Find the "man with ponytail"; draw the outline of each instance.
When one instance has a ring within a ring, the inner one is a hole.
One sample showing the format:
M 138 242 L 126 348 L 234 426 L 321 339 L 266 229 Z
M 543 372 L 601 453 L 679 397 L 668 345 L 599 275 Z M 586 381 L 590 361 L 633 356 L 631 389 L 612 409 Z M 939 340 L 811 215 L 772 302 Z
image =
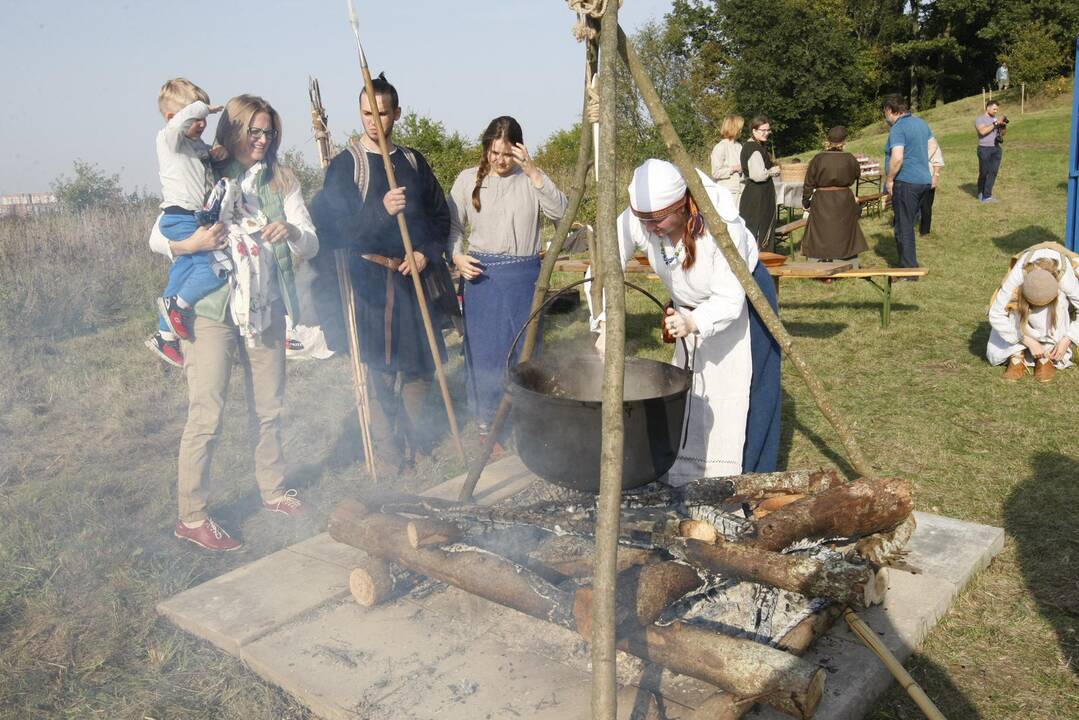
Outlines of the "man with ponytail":
M 449 231 L 449 214 L 443 191 L 426 159 L 417 150 L 393 144 L 392 131 L 401 114 L 397 90 L 381 74 L 373 82 L 375 98 L 360 93 L 363 132 L 330 162 L 321 194 L 313 201 L 313 212 L 324 246 L 348 250 L 356 304 L 356 324 L 361 343 L 361 361 L 366 365 L 371 405 L 371 430 L 378 461 L 389 472 L 409 463 L 417 454 L 428 455 L 433 444 L 428 399 L 434 367 L 408 265 L 396 215 L 404 212 L 412 242 L 416 267 L 424 278 L 435 269 L 433 263 L 442 263 Z M 380 123 L 388 142 L 398 187 L 391 191 L 380 152 L 376 122 Z M 434 334 L 444 360 L 445 354 L 441 333 Z M 437 328 L 442 318 L 432 317 Z
M 673 365 L 686 364 L 681 338 L 686 339 L 694 382 L 687 403 L 683 442 L 665 481 L 677 487 L 695 479 L 775 470 L 778 460 L 780 408 L 780 349 L 746 300 L 745 292 L 715 242 L 678 169 L 670 163 L 652 158 L 636 169 L 629 187 L 630 207 L 619 216 L 617 228 L 622 263 L 642 251 L 669 292 L 673 303 L 663 320 L 664 330 L 676 340 Z M 726 225 L 727 232 L 775 310 L 777 305 L 774 283 L 759 259 L 757 242 L 741 218 L 729 191 L 699 172 L 709 198 Z M 602 351 L 604 315 L 594 316 L 593 326 L 601 335 L 596 347 Z

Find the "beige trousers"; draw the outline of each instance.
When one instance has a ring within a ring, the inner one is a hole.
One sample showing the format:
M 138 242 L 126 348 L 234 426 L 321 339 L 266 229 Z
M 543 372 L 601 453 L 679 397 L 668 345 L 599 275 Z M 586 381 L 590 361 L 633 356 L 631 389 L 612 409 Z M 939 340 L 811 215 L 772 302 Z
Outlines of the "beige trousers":
M 220 436 L 231 371 L 235 363 L 242 368 L 252 436 L 257 438 L 254 455 L 256 479 L 263 501 L 272 501 L 283 493 L 285 467 L 281 439 L 281 421 L 286 378 L 285 367 L 285 320 L 283 306 L 274 308 L 272 324 L 265 332 L 258 347 L 248 348 L 229 318 L 223 323 L 197 316 L 194 326 L 194 342 L 183 342 L 189 400 L 187 420 L 180 443 L 178 477 L 179 520 L 190 523 L 205 520 L 212 457 Z

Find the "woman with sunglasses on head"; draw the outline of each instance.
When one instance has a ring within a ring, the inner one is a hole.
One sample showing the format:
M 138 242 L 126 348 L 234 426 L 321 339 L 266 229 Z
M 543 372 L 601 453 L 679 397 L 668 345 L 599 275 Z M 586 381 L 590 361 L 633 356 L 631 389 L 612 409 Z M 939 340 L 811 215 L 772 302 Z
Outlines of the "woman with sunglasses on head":
M 779 174 L 779 170 L 767 148 L 767 144 L 771 131 L 769 119 L 762 115 L 753 118 L 751 122 L 751 139 L 742 145 L 740 160 L 744 185 L 739 205 L 739 211 L 760 250 L 774 250 L 774 231 L 777 209 L 775 187 L 773 178 Z
M 521 126 L 513 117 L 503 116 L 493 119 L 482 135 L 482 155 L 480 165 L 460 172 L 448 196 L 451 218 L 450 242 L 454 263 L 465 281 L 463 306 L 469 385 L 481 436 L 487 433 L 503 393 L 503 381 L 510 345 L 530 314 L 532 297 L 540 268 L 541 214 L 556 222 L 565 214 L 569 200 L 535 164 L 524 144 Z M 466 248 L 465 226 L 469 228 Z
M 264 510 L 291 516 L 304 515 L 310 508 L 296 497 L 296 490 L 286 490 L 281 433 L 281 419 L 285 385 L 285 313 L 298 323 L 293 258 L 310 259 L 318 250 L 318 240 L 295 176 L 277 162 L 281 140 L 281 117 L 264 99 L 244 94 L 228 101 L 217 127 L 216 142 L 228 150 L 228 160 L 216 167 L 217 175 L 237 182 L 243 195 L 230 224 L 203 228 L 185 240 L 162 244 L 157 232 L 151 239 L 152 248 L 169 256 L 211 249 L 229 249 L 234 266 L 227 283 L 194 305 L 194 335 L 198 341 L 185 344 L 189 405 L 179 453 L 179 518 L 173 534 L 209 550 L 230 551 L 242 546 L 206 513 L 212 454 L 219 439 L 232 366 L 239 363 L 244 376 L 245 392 L 256 426 L 255 472 Z
M 674 365 L 682 366 L 687 363 L 680 338 L 688 344 L 693 381 L 686 408 L 686 423 L 678 455 L 664 482 L 677 487 L 699 478 L 775 471 L 778 459 L 780 408 L 780 350 L 748 303 L 742 286 L 721 253 L 679 170 L 669 162 L 650 159 L 635 170 L 629 189 L 629 207 L 618 217 L 617 230 L 622 264 L 642 251 L 669 292 L 672 303 L 663 319 L 664 334 L 675 341 Z M 725 229 L 774 310 L 777 306 L 774 285 L 763 264 L 758 262 L 757 246 L 737 211 L 728 190 L 698 172 L 710 201 L 725 224 Z M 605 316 L 594 317 L 593 326 L 600 333 L 596 348 L 603 351 Z

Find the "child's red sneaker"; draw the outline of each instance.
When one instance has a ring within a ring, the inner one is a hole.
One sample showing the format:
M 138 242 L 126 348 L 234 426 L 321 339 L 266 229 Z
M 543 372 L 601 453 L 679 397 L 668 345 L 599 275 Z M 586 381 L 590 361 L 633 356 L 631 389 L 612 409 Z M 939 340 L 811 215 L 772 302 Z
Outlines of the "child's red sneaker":
M 180 308 L 176 296 L 158 298 L 158 305 L 159 311 L 171 330 L 180 338 L 186 340 L 192 339 L 193 312 Z
M 145 341 L 145 345 L 160 358 L 167 363 L 180 368 L 184 367 L 184 356 L 178 340 L 167 340 L 158 332 Z

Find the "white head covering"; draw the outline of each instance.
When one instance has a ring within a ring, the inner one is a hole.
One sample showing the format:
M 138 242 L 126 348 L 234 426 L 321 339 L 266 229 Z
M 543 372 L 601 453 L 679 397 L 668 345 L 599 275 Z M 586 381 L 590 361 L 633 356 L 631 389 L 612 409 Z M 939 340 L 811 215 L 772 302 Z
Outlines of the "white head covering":
M 631 208 L 637 212 L 648 213 L 666 209 L 682 200 L 686 193 L 687 185 L 678 169 L 669 162 L 656 159 L 649 159 L 636 169 L 628 189 Z

